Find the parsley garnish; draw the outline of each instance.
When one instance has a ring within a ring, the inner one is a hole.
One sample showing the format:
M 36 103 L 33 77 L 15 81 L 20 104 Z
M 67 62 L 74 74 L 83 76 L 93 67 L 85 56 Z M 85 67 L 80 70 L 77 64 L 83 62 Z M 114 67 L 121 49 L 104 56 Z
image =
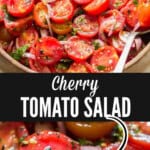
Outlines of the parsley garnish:
M 95 50 L 99 49 L 101 47 L 100 43 L 95 40 L 95 41 L 92 42 L 93 47 L 94 45 Z
M 133 3 L 136 7 L 138 4 L 138 0 L 133 0 Z
M 100 71 L 105 70 L 106 66 L 99 65 L 98 67 L 97 65 L 97 69 Z
M 122 126 L 116 125 L 112 133 L 112 140 L 115 141 L 119 141 L 117 140 L 121 141 L 123 136 L 123 131 L 121 127 Z
M 82 145 L 93 145 L 93 142 L 85 139 L 78 139 L 79 144 Z
M 71 35 L 72 34 L 74 37 L 77 33 L 77 29 L 73 28 L 72 29 Z
M 29 45 L 25 45 L 19 48 L 15 51 L 11 53 L 11 55 L 14 59 L 19 60 L 21 59 L 23 55 L 29 47 L 27 46 Z

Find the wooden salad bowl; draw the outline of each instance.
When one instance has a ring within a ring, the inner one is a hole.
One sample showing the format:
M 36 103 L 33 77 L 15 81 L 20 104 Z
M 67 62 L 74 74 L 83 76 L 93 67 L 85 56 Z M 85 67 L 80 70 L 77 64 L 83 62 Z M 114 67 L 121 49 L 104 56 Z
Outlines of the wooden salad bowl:
M 11 57 L 6 51 L 1 48 L 0 49 L 0 54 L 6 59 L 14 66 L 16 67 L 21 71 L 28 73 L 36 73 L 36 72 L 20 63 Z M 135 57 L 126 64 L 124 70 L 128 69 L 129 68 L 135 64 L 141 59 L 143 59 L 144 55 L 150 50 L 150 41 L 145 47 L 145 48 L 138 53 Z

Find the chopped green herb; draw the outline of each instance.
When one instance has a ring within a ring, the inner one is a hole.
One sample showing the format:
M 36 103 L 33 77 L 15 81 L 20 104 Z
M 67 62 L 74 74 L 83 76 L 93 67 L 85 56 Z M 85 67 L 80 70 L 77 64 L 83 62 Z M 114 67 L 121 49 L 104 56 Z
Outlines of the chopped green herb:
M 79 144 L 82 145 L 93 145 L 93 142 L 85 139 L 78 139 Z
M 85 19 L 83 16 L 80 16 L 77 21 L 78 24 L 84 23 Z
M 122 1 L 116 1 L 116 3 L 114 5 L 116 8 L 122 5 Z
M 95 41 L 92 42 L 93 47 L 94 45 L 95 50 L 99 49 L 101 47 L 100 43 L 95 40 Z
M 19 143 L 22 144 L 25 138 L 23 137 L 22 136 L 19 140 Z
M 101 140 L 97 140 L 95 143 L 94 141 L 94 145 L 101 145 L 99 146 L 106 144 L 106 140 L 104 139 L 99 139 Z
M 119 141 L 117 140 L 121 141 L 123 137 L 123 131 L 121 127 L 122 126 L 116 125 L 112 133 L 112 140 L 115 141 Z
M 60 62 L 68 63 L 72 63 L 72 60 L 68 58 L 64 59 L 61 59 Z
M 77 33 L 77 29 L 73 28 L 72 29 L 71 35 L 72 34 L 74 37 Z
M 27 46 L 29 45 L 25 45 L 19 48 L 15 51 L 11 53 L 11 55 L 14 59 L 19 60 L 21 59 L 23 55 L 29 47 Z
M 59 41 L 62 41 L 66 39 L 66 35 L 58 35 L 57 38 Z
M 82 14 L 84 14 L 84 10 L 83 9 L 79 9 L 75 14 L 74 17 L 76 17 Z
M 128 129 L 129 127 L 129 131 L 136 134 L 140 132 L 141 131 L 138 125 L 134 124 L 130 123 L 132 124 L 129 124 Z
M 136 7 L 138 4 L 138 0 L 133 0 L 133 3 Z
M 98 67 L 97 65 L 97 69 L 100 71 L 107 69 L 106 68 L 106 66 L 99 65 Z
M 58 63 L 56 67 L 57 69 L 62 70 L 67 70 L 68 69 L 70 65 L 66 63 Z

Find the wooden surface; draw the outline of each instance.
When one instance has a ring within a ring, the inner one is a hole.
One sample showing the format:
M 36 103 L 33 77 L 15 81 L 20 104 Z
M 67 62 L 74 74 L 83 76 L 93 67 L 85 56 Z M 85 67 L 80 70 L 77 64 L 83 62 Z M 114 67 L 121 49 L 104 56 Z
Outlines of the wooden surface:
M 138 72 L 142 73 L 147 72 L 147 73 L 149 72 L 150 74 L 150 50 L 143 58 L 134 65 L 128 69 L 124 71 L 127 72 Z M 24 72 L 13 65 L 0 55 L 0 73 L 15 73 L 19 72 L 17 73 L 20 73 Z

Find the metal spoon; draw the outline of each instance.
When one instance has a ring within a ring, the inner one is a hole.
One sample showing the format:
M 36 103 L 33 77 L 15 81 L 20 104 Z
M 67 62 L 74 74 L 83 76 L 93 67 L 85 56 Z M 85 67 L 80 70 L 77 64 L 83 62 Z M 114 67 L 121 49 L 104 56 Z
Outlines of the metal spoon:
M 137 35 L 141 35 L 145 34 L 150 33 L 150 30 L 147 30 L 143 32 L 131 32 L 128 37 L 128 41 L 126 43 L 122 53 L 116 66 L 113 72 L 114 73 L 122 73 L 127 59 L 128 55 L 130 51 L 130 49 L 134 40 Z

